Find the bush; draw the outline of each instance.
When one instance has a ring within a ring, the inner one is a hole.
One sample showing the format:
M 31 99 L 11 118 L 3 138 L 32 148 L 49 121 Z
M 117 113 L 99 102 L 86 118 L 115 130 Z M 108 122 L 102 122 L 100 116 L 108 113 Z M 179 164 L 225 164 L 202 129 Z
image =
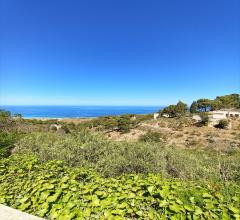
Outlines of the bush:
M 148 131 L 148 132 L 140 136 L 139 141 L 146 142 L 160 142 L 162 139 L 162 134 L 158 132 L 150 131 Z
M 137 127 L 140 121 L 138 118 L 133 115 L 129 114 L 124 114 L 126 115 L 114 116 L 108 116 L 102 117 L 95 119 L 93 119 L 91 123 L 92 127 L 98 128 L 96 129 L 99 130 L 107 130 L 114 131 L 114 130 L 118 131 L 122 133 L 126 133 L 130 131 L 133 128 Z M 142 119 L 141 117 L 140 119 Z
M 10 155 L 10 152 L 13 147 L 14 144 L 18 138 L 19 135 L 16 133 L 12 133 L 14 132 L 10 133 L 2 132 L 0 130 L 0 158 L 2 158 L 6 157 Z
M 161 110 L 160 109 L 160 114 L 163 115 L 163 114 L 167 114 L 171 117 L 177 117 L 184 116 L 188 110 L 187 104 L 184 103 L 180 101 L 175 105 L 170 105 L 166 107 Z
M 222 129 L 226 129 L 229 125 L 229 121 L 226 119 L 221 119 L 216 126 L 218 128 Z
M 144 177 L 140 175 L 123 175 L 116 178 L 104 178 L 88 169 L 70 168 L 60 161 L 50 161 L 47 163 L 40 163 L 35 157 L 29 156 L 12 156 L 8 159 L 0 160 L 0 203 L 16 208 L 22 211 L 48 219 L 186 219 L 187 216 L 190 219 L 235 219 L 240 215 L 239 186 L 231 184 L 226 186 L 214 183 L 203 184 L 199 182 L 195 183 L 191 182 L 174 180 L 170 181 L 157 175 L 150 174 Z
M 207 126 L 209 122 L 209 118 L 207 113 L 203 112 L 198 115 L 201 117 L 201 122 L 198 124 L 201 126 Z
M 0 131 L 3 131 L 7 132 L 12 129 L 14 124 L 15 124 L 15 121 L 12 119 L 11 114 L 9 111 L 7 111 L 0 109 Z
M 65 125 L 61 126 L 60 130 L 61 130 L 67 134 L 70 133 L 70 130 L 68 125 Z M 71 127 L 71 124 L 70 126 L 73 130 L 75 128 Z
M 89 167 L 93 168 L 107 176 L 115 176 L 124 173 L 135 173 L 160 172 L 160 166 L 155 166 L 159 159 L 155 158 L 156 146 L 151 146 L 141 143 L 129 143 L 125 142 L 119 143 L 111 141 L 98 134 L 91 134 L 87 131 L 83 131 L 76 134 L 65 134 L 65 135 L 57 133 L 34 133 L 30 135 L 27 135 L 16 144 L 15 153 L 26 154 L 33 153 L 39 157 L 43 161 L 47 161 L 55 159 L 66 161 L 68 165 L 72 166 Z
M 130 119 L 129 119 L 126 117 L 120 117 L 117 121 L 118 132 L 119 131 L 122 133 L 126 133 L 130 131 L 131 126 Z
M 50 131 L 56 132 L 58 130 L 56 126 L 55 125 L 51 125 L 50 127 Z
M 26 154 L 33 153 L 43 161 L 47 161 L 56 159 L 65 161 L 69 166 L 86 167 L 90 167 L 106 176 L 116 176 L 125 173 L 140 173 L 144 174 L 151 173 L 158 173 L 165 177 L 177 177 L 183 179 L 189 179 L 193 180 L 200 179 L 219 181 L 239 181 L 238 171 L 240 168 L 239 159 L 240 161 L 240 154 L 239 150 L 232 155 L 224 155 L 219 158 L 215 151 L 205 151 L 167 147 L 163 147 L 161 142 L 116 142 L 109 140 L 101 135 L 92 133 L 86 130 L 76 133 L 65 134 L 53 133 L 34 133 L 26 135 L 16 143 L 15 153 L 22 154 Z M 229 173 L 226 180 L 221 177 L 219 169 L 219 164 L 222 160 L 225 165 Z

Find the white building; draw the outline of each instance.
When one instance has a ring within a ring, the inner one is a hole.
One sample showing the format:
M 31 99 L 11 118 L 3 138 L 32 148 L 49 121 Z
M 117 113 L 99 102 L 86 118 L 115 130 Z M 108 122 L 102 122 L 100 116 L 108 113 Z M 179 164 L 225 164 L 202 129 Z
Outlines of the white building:
M 222 110 L 218 110 L 209 112 L 209 116 L 210 118 L 219 120 L 224 119 L 239 119 L 240 117 L 240 111 L 238 110 L 226 110 L 228 109 L 224 110 L 224 109 Z
M 239 120 L 240 118 L 240 110 L 223 109 L 221 110 L 212 111 L 208 112 L 209 120 L 209 126 L 214 126 L 218 124 L 220 120 L 225 119 L 234 119 Z M 193 115 L 192 119 L 197 122 L 200 122 L 202 120 L 200 116 L 201 115 Z M 230 122 L 229 127 L 231 127 L 231 123 Z
M 159 113 L 154 113 L 153 116 L 154 120 L 157 120 L 158 116 L 159 118 Z
M 200 122 L 202 120 L 200 116 L 198 115 L 193 115 L 192 119 L 197 122 Z
M 225 119 L 240 119 L 240 111 L 236 110 L 222 109 L 223 110 L 218 110 L 209 112 L 209 126 L 214 126 L 218 124 L 220 120 Z M 231 121 L 228 127 L 231 128 Z

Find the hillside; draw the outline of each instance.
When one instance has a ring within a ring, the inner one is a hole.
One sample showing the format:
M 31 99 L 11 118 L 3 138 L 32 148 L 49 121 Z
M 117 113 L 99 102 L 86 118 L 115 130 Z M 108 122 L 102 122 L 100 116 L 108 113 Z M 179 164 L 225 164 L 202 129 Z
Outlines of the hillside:
M 239 218 L 240 178 L 239 174 L 240 164 L 240 138 L 239 121 L 234 121 L 232 129 L 220 129 L 206 126 L 198 127 L 191 117 L 167 118 L 161 117 L 154 121 L 153 115 L 127 115 L 89 119 L 39 120 L 31 119 L 23 119 L 19 116 L 14 118 L 7 112 L 1 111 L 0 152 L 0 203 L 48 219 L 187 219 L 228 219 Z

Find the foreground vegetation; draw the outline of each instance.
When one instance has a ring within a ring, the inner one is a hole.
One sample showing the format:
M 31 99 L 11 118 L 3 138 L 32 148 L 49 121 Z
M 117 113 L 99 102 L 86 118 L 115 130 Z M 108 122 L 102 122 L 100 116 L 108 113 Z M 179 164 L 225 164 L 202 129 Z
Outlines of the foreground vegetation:
M 87 130 L 83 130 L 76 133 L 64 134 L 65 135 L 54 132 L 50 133 L 30 133 L 17 142 L 14 152 L 18 154 L 25 154 L 32 153 L 45 162 L 56 159 L 65 161 L 69 166 L 84 167 L 88 167 L 92 168 L 106 176 L 117 176 L 126 173 L 140 173 L 144 174 L 151 173 L 158 173 L 165 177 L 177 177 L 183 179 L 193 180 L 202 179 L 216 181 L 229 181 L 240 182 L 240 162 L 240 151 L 236 148 L 230 148 L 224 152 L 218 152 L 214 150 L 188 149 L 184 149 L 172 147 L 164 147 L 161 142 L 154 142 L 154 140 L 140 140 L 140 142 L 116 142 L 106 139 L 100 134 L 93 134 Z
M 18 116 L 14 118 L 8 112 L 2 111 L 0 115 L 0 203 L 4 204 L 47 219 L 203 219 L 240 219 L 240 151 L 238 144 L 239 133 L 235 129 L 232 135 L 235 141 L 229 141 L 229 146 L 224 148 L 179 147 L 167 144 L 168 135 L 157 130 L 149 130 L 149 128 L 134 141 L 112 141 L 107 136 L 113 132 L 117 132 L 123 135 L 132 130 L 152 122 L 149 115 L 141 116 L 128 115 L 109 117 L 102 117 L 77 124 L 51 120 L 42 121 L 38 120 L 25 120 Z M 164 119 L 156 121 L 168 132 L 176 130 L 175 136 L 183 135 L 183 128 L 192 124 L 191 120 L 186 117 Z M 185 109 L 184 105 L 180 102 L 177 107 L 178 111 Z M 213 143 L 212 136 L 208 141 Z M 226 123 L 222 121 L 222 128 Z
M 8 158 L 0 161 L 0 202 L 18 209 L 43 217 L 53 219 L 151 219 L 232 219 L 234 218 L 239 219 L 240 213 L 239 187 L 229 184 L 224 186 L 220 184 L 212 184 L 204 185 L 197 182 L 184 182 L 172 179 L 170 180 L 164 179 L 156 175 L 149 174 L 143 178 L 141 175 L 124 175 L 114 178 L 104 178 L 100 176 L 92 171 L 78 168 L 70 168 L 60 161 L 51 161 L 42 164 L 36 157 L 26 156 L 12 156 Z

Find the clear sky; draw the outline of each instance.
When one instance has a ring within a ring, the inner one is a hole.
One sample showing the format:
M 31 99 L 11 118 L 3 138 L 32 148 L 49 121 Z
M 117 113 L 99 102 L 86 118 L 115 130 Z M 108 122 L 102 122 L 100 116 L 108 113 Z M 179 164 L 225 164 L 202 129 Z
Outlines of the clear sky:
M 82 104 L 91 105 L 164 105 L 174 103 L 180 100 L 190 103 L 194 99 L 204 97 L 213 98 L 218 95 L 240 92 L 240 0 L 234 0 L 123 0 L 0 0 L 0 104 L 56 104 L 78 105 Z

